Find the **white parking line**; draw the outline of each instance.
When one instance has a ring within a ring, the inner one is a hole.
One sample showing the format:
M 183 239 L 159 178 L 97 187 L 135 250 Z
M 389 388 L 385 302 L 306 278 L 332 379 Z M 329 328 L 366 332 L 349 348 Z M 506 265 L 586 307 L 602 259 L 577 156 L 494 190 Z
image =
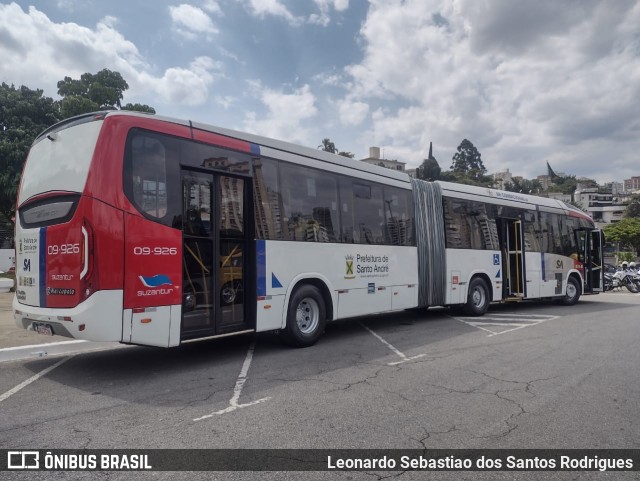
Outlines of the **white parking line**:
M 33 345 L 19 346 L 4 348 L 0 348 L 0 353 L 7 351 L 23 350 L 35 348 L 45 348 L 55 346 L 66 345 L 71 344 L 84 343 L 89 342 L 84 340 L 72 340 L 70 341 L 63 341 L 47 343 L 37 344 Z
M 359 324 L 368 331 L 385 345 L 403 360 L 399 361 L 388 363 L 389 366 L 397 365 L 406 362 L 425 356 L 427 354 L 420 354 L 412 357 L 408 357 L 368 327 L 362 323 Z
M 249 368 L 251 364 L 255 348 L 255 339 L 250 346 L 234 388 L 232 397 L 229 402 L 229 406 L 222 410 L 197 418 L 193 419 L 193 421 L 198 421 L 210 418 L 214 416 L 232 412 L 236 410 L 261 403 L 271 399 L 270 397 L 263 398 L 246 404 L 238 404 L 239 399 L 244 385 L 247 379 Z
M 494 313 L 481 317 L 464 317 L 448 316 L 453 319 L 489 333 L 488 337 L 499 335 L 539 324 L 547 321 L 556 319 L 560 316 L 529 314 Z M 498 330 L 489 328 L 489 326 L 494 327 L 513 327 L 510 329 Z
M 70 356 L 60 360 L 56 363 L 31 377 L 17 386 L 1 395 L 0 396 L 0 402 L 4 401 L 11 396 L 50 372 L 54 369 L 61 365 L 73 357 L 74 356 Z

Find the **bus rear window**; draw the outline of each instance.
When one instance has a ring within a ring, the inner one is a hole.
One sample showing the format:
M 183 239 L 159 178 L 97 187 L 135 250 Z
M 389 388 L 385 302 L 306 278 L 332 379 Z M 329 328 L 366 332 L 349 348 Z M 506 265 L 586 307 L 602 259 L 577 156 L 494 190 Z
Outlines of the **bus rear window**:
M 30 150 L 23 173 L 21 189 L 19 195 L 18 205 L 21 205 L 29 199 L 37 195 L 48 192 L 57 191 L 81 193 L 84 189 L 97 140 L 103 121 L 94 121 L 75 125 L 53 132 L 37 141 Z

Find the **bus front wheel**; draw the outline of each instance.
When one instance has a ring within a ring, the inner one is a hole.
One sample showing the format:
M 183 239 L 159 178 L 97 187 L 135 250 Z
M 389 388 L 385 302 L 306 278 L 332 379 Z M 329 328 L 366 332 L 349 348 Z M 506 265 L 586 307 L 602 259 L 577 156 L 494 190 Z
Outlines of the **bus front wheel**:
M 307 347 L 316 343 L 324 331 L 326 320 L 326 312 L 325 303 L 321 293 L 318 288 L 312 285 L 303 285 L 295 290 L 288 305 L 286 328 L 281 332 L 283 340 L 288 344 L 298 347 Z
M 489 290 L 484 280 L 478 277 L 476 277 L 470 282 L 467 297 L 467 302 L 463 305 L 463 310 L 467 315 L 474 316 L 482 316 L 487 312 L 490 302 Z
M 567 284 L 566 293 L 561 302 L 565 305 L 575 305 L 578 301 L 580 297 L 581 293 L 581 289 L 579 283 L 574 276 L 568 277 Z

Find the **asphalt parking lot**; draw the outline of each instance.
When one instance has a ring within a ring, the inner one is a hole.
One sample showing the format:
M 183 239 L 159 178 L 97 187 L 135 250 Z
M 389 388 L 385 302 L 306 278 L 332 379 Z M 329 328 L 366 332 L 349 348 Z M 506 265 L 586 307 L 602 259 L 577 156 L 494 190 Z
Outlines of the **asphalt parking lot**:
M 0 363 L 0 436 L 3 446 L 45 449 L 68 448 L 310 448 L 482 449 L 551 448 L 639 448 L 640 434 L 637 411 L 640 382 L 636 369 L 640 362 L 640 295 L 610 293 L 586 298 L 573 308 L 546 302 L 494 306 L 484 318 L 458 317 L 446 309 L 386 314 L 333 323 L 317 345 L 306 349 L 292 349 L 281 345 L 276 335 L 263 334 L 196 343 L 169 350 L 141 347 L 90 346 L 103 350 L 79 352 L 80 345 L 68 344 L 58 352 L 33 333 L 15 332 L 16 337 L 32 355 Z M 360 472 L 264 473 L 199 473 L 205 479 L 370 479 L 373 474 Z M 532 473 L 429 473 L 439 479 L 529 479 Z M 607 473 L 544 473 L 554 479 L 602 479 Z M 15 336 L 3 322 L 0 355 L 19 350 L 5 344 Z M 388 473 L 377 473 L 379 479 L 393 475 L 406 479 L 424 479 L 425 472 Z M 101 473 L 109 479 L 129 479 L 126 473 Z M 615 473 L 614 479 L 636 479 L 634 473 Z M 31 473 L 30 479 L 48 479 L 45 473 Z M 186 473 L 174 473 L 171 479 L 187 479 Z

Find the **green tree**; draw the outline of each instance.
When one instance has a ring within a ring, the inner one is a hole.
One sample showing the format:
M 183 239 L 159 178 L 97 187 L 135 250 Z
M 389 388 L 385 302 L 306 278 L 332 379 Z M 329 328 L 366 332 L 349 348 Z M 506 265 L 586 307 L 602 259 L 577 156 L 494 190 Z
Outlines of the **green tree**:
M 430 145 L 428 157 L 424 159 L 421 165 L 416 171 L 416 175 L 418 179 L 429 181 L 433 181 L 441 179 L 441 175 L 442 171 L 437 160 L 433 155 L 433 147 L 430 141 Z
M 629 200 L 626 206 L 624 216 L 630 218 L 640 218 L 640 194 L 633 194 Z
M 468 177 L 474 179 L 478 179 L 486 174 L 486 169 L 483 164 L 480 153 L 474 145 L 468 139 L 464 139 L 458 147 L 457 152 L 453 157 L 453 161 L 451 167 L 451 171 L 464 174 Z
M 442 171 L 439 164 L 435 158 L 428 158 L 424 159 L 421 165 L 417 170 L 416 174 L 418 178 L 423 180 L 430 181 L 440 180 L 441 178 Z
M 155 113 L 154 109 L 147 105 L 130 103 L 122 107 L 121 103 L 124 91 L 130 87 L 119 72 L 104 69 L 95 74 L 89 73 L 82 74 L 79 80 L 67 76 L 57 83 L 58 93 L 62 98 L 60 109 L 64 118 L 100 110 L 114 110 L 121 109 Z
M 623 247 L 627 246 L 632 248 L 636 251 L 640 250 L 640 218 L 627 217 L 616 223 L 610 224 L 604 227 L 604 232 L 605 236 L 608 241 L 620 243 Z
M 345 157 L 349 158 L 353 158 L 354 154 L 350 152 L 343 151 L 339 151 L 334 142 L 332 142 L 328 137 L 322 140 L 322 144 L 318 146 L 318 149 Z
M 323 151 L 332 153 L 337 154 L 338 150 L 333 142 L 328 138 L 324 138 L 322 141 L 321 145 L 318 146 L 318 150 L 319 149 Z
M 542 191 L 542 186 L 540 182 L 536 179 L 531 180 L 527 179 L 521 179 L 513 178 L 510 182 L 506 183 L 504 189 L 507 191 L 523 193 L 528 194 L 536 194 Z
M 32 142 L 38 134 L 61 119 L 58 103 L 51 98 L 44 96 L 42 90 L 32 90 L 25 86 L 17 88 L 10 86 L 3 82 L 0 89 L 0 222 L 10 223 L 14 214 L 18 187 L 23 164 Z
M 551 180 L 555 187 L 554 191 L 558 190 L 564 194 L 573 194 L 577 187 L 578 182 L 575 175 L 568 175 L 564 176 L 557 176 Z
M 156 112 L 154 108 L 149 106 L 145 104 L 141 104 L 137 103 L 133 104 L 131 103 L 127 103 L 126 105 L 122 107 L 122 110 L 135 111 L 152 114 L 155 114 Z

